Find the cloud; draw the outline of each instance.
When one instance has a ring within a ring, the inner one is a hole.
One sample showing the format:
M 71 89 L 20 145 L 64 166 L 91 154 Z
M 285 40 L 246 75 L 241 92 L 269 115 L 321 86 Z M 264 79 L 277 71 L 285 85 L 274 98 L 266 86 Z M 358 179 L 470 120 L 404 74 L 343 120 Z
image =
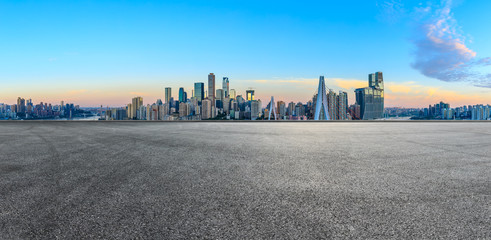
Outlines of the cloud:
M 476 70 L 477 67 L 482 67 L 491 66 L 491 58 L 476 59 L 477 53 L 465 45 L 465 38 L 462 34 L 459 26 L 451 11 L 452 4 L 452 0 L 443 0 L 441 4 L 431 5 L 424 7 L 420 6 L 415 9 L 413 17 L 416 22 L 416 31 L 411 40 L 415 47 L 414 54 L 415 58 L 411 66 L 426 76 L 448 82 L 456 82 L 465 81 L 470 82 L 479 87 L 491 87 L 491 79 L 489 75 L 483 74 Z
M 367 80 L 365 81 L 353 79 L 349 79 L 333 78 L 334 79 L 328 79 L 328 81 L 331 80 L 333 80 L 336 86 L 337 85 L 339 87 L 344 89 L 347 90 L 359 88 L 368 87 L 368 82 Z
M 445 89 L 439 86 L 425 86 L 417 84 L 413 82 L 405 82 L 403 83 L 387 83 L 385 92 L 386 106 L 392 106 L 420 107 L 435 103 L 442 101 L 451 103 L 454 106 L 459 106 L 471 104 L 475 104 L 491 101 L 491 95 L 487 94 L 477 95 L 471 92 L 463 93 Z
M 406 85 L 400 84 L 387 84 L 386 88 L 392 92 L 395 93 L 409 93 L 413 91 L 413 86 Z
M 399 0 L 391 0 L 387 1 L 377 2 L 376 4 L 379 9 L 379 13 L 377 17 L 380 21 L 385 22 L 390 24 L 394 24 L 398 22 L 406 15 L 406 11 L 404 8 L 404 4 Z

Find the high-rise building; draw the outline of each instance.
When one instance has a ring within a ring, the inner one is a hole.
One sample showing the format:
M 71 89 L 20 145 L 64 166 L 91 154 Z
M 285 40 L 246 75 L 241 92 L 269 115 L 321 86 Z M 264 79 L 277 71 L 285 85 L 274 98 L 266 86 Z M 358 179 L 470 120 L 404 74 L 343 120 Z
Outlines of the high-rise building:
M 336 93 L 331 89 L 329 89 L 328 96 L 328 109 L 329 119 L 332 120 L 337 120 L 338 118 L 338 97 Z
M 255 100 L 255 99 L 254 95 L 255 91 L 251 89 L 247 90 L 246 91 L 246 99 L 247 101 L 251 101 Z
M 215 106 L 215 102 L 214 104 L 215 98 L 215 75 L 212 73 L 211 72 L 208 76 L 208 96 L 207 96 L 212 102 L 212 106 Z
M 15 111 L 19 114 L 20 112 L 20 114 L 24 114 L 26 111 L 26 104 L 25 104 L 26 102 L 24 98 L 18 97 L 17 102 L 17 111 Z
M 297 117 L 305 116 L 306 112 L 305 111 L 305 106 L 300 102 L 298 102 L 295 107 L 295 112 Z
M 355 90 L 356 102 L 360 107 L 360 119 L 364 120 L 368 120 L 380 118 L 383 118 L 384 108 L 384 87 L 383 76 L 382 72 L 377 72 L 373 74 L 369 74 L 369 87 L 364 88 L 360 88 Z M 442 110 L 438 109 L 438 114 Z
M 132 99 L 131 110 L 131 119 L 137 119 L 142 117 L 137 115 L 140 115 L 136 113 L 138 113 L 140 108 L 143 104 L 143 98 L 141 97 L 136 97 Z
M 235 101 L 236 97 L 236 90 L 234 89 L 230 89 L 229 99 L 230 97 L 230 99 L 234 99 Z
M 183 102 L 182 101 L 179 105 L 179 117 L 185 117 L 189 115 L 189 107 L 187 103 Z
M 165 103 L 170 103 L 171 101 L 172 96 L 171 89 L 170 87 L 166 87 L 165 90 Z
M 202 119 L 208 119 L 212 118 L 212 107 L 211 100 L 209 99 L 204 99 L 202 102 L 201 115 L 202 113 Z
M 182 87 L 180 88 L 179 89 L 179 102 L 186 102 L 187 100 L 187 96 L 186 92 L 185 92 L 183 87 Z
M 261 112 L 260 106 L 260 102 L 256 101 L 257 100 L 252 100 L 251 103 L 251 120 L 256 120 L 259 116 L 260 110 Z
M 277 110 L 279 114 L 278 115 L 279 118 L 283 119 L 284 116 L 286 116 L 286 107 L 285 102 L 281 101 L 278 101 L 277 104 Z
M 294 102 L 290 102 L 288 105 L 287 112 L 288 110 L 288 115 L 291 116 L 293 116 L 295 113 L 294 114 L 295 110 L 295 104 Z
M 223 99 L 225 98 L 224 95 L 224 90 L 222 89 L 217 89 L 216 91 L 215 100 L 215 104 L 216 108 L 220 108 L 219 109 L 223 108 Z
M 198 83 L 194 83 L 194 97 L 198 100 L 196 101 L 200 102 L 205 98 L 204 89 L 204 83 L 200 82 L 196 82 Z
M 338 117 L 337 120 L 348 120 L 347 111 L 347 102 L 348 97 L 347 92 L 340 91 L 338 97 L 338 105 L 337 103 L 338 109 L 337 108 L 338 115 L 337 113 Z
M 224 77 L 222 83 L 222 87 L 224 94 L 224 98 L 227 97 L 229 97 L 230 92 L 229 89 L 229 79 L 228 77 Z

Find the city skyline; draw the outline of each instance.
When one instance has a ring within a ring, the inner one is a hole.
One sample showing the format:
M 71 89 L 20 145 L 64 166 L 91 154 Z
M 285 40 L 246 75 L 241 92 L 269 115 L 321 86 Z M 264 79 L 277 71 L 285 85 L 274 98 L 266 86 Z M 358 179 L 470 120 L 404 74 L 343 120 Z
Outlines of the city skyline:
M 470 105 L 491 102 L 491 48 L 488 44 L 491 34 L 481 28 L 479 23 L 491 21 L 486 9 L 491 8 L 491 3 L 464 1 L 392 1 L 359 1 L 352 3 L 329 3 L 315 1 L 308 5 L 291 2 L 267 2 L 251 1 L 241 3 L 223 2 L 206 3 L 193 1 L 178 3 L 148 1 L 144 3 L 138 1 L 94 3 L 75 2 L 60 4 L 52 1 L 16 3 L 2 2 L 0 6 L 5 12 L 0 17 L 0 30 L 3 36 L 0 46 L 3 56 L 0 60 L 1 70 L 0 103 L 14 104 L 19 96 L 28 96 L 37 102 L 76 102 L 85 107 L 94 107 L 102 105 L 121 106 L 133 97 L 142 96 L 150 102 L 162 99 L 164 86 L 174 88 L 172 95 L 175 99 L 181 86 L 190 96 L 196 82 L 208 83 L 204 76 L 213 71 L 216 75 L 215 89 L 223 89 L 222 77 L 229 77 L 230 87 L 242 95 L 251 87 L 256 90 L 256 98 L 266 101 L 272 96 L 283 101 L 306 102 L 312 97 L 311 89 L 317 85 L 319 75 L 326 76 L 326 86 L 337 91 L 346 91 L 351 105 L 354 101 L 353 90 L 366 86 L 366 73 L 374 70 L 383 71 L 388 80 L 385 86 L 385 107 L 423 107 L 434 102 L 443 101 L 456 105 Z M 91 19 L 85 18 L 90 11 Z

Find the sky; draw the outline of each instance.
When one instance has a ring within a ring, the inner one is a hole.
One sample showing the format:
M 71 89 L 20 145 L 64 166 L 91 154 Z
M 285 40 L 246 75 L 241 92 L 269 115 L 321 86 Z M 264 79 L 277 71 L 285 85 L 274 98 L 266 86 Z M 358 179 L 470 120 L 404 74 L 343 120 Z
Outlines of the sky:
M 348 91 L 350 104 L 354 102 L 354 89 L 368 86 L 368 74 L 378 71 L 384 72 L 385 90 L 385 106 L 390 107 L 423 107 L 442 101 L 447 102 L 454 106 L 473 104 L 491 104 L 491 34 L 489 30 L 491 1 L 483 0 L 465 0 L 409 1 L 397 0 L 322 1 L 267 1 L 263 0 L 205 1 L 130 1 L 7 1 L 0 1 L 0 103 L 15 104 L 17 97 L 56 104 L 63 100 L 84 106 L 122 106 L 131 102 L 131 97 L 142 96 L 145 104 L 164 98 L 164 87 L 172 87 L 173 96 L 177 99 L 179 87 L 184 87 L 190 97 L 194 82 L 204 82 L 207 86 L 207 74 L 214 73 L 217 77 L 216 86 L 221 87 L 221 78 L 230 77 L 230 88 L 243 95 L 248 88 L 256 89 L 256 97 L 266 102 L 274 95 L 275 100 L 308 102 L 317 90 L 319 75 L 326 76 L 326 87 L 338 91 Z

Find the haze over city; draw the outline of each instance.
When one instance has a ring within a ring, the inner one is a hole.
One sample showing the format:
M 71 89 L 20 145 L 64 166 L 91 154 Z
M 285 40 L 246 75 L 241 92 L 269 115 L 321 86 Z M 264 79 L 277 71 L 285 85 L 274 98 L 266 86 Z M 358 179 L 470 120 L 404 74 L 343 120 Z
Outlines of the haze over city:
M 164 97 L 164 87 L 185 88 L 190 94 L 195 82 L 206 82 L 208 73 L 214 72 L 218 79 L 229 76 L 231 88 L 243 95 L 249 87 L 255 88 L 257 99 L 268 101 L 271 96 L 284 101 L 305 102 L 311 99 L 317 87 L 319 74 L 326 76 L 326 86 L 331 89 L 347 91 L 350 105 L 354 102 L 354 89 L 367 86 L 367 74 L 376 71 L 383 71 L 385 76 L 385 107 L 425 107 L 441 100 L 455 105 L 491 103 L 490 47 L 491 33 L 481 25 L 491 21 L 487 10 L 491 9 L 491 3 L 485 0 L 473 5 L 470 1 L 393 1 L 357 1 L 331 3 L 323 1 L 312 1 L 307 4 L 293 1 L 205 1 L 164 1 L 89 2 L 29 1 L 0 3 L 0 30 L 1 72 L 0 102 L 11 104 L 20 96 L 39 102 L 74 102 L 83 106 L 124 106 L 133 97 L 142 96 L 148 104 Z

